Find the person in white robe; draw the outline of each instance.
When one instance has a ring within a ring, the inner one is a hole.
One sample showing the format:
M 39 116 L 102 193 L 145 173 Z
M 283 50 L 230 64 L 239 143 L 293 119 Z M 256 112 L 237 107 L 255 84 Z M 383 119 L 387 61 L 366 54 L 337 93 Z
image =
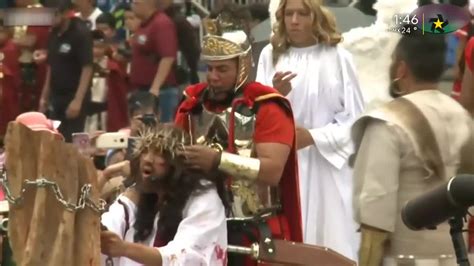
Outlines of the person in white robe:
M 363 110 L 363 100 L 350 54 L 338 45 L 341 39 L 335 28 L 333 18 L 320 4 L 319 0 L 282 0 L 276 12 L 276 22 L 271 44 L 264 48 L 260 57 L 257 74 L 257 81 L 276 88 L 287 96 L 292 105 L 293 111 L 297 126 L 298 161 L 304 237 L 304 242 L 328 247 L 356 261 L 359 241 L 352 210 L 352 174 L 347 162 L 352 150 L 349 131 L 353 122 Z
M 203 265 L 222 266 L 227 265 L 227 233 L 225 208 L 214 183 L 197 174 L 184 173 L 183 168 L 184 159 L 178 154 L 188 138 L 182 130 L 169 126 L 160 126 L 149 130 L 137 141 L 135 154 L 139 160 L 138 164 L 131 163 L 133 176 L 142 176 L 136 180 L 136 185 L 130 188 L 119 197 L 101 217 L 101 221 L 103 228 L 101 235 L 102 265 L 107 265 L 112 261 L 114 266 L 163 265 Z M 135 165 L 139 171 L 133 171 Z

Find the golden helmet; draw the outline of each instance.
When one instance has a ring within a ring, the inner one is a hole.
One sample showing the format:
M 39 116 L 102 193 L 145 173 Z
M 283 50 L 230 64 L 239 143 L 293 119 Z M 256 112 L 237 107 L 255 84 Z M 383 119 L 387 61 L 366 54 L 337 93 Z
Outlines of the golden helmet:
M 229 14 L 222 13 L 215 19 L 204 19 L 203 21 L 206 34 L 203 38 L 201 59 L 207 61 L 215 61 L 226 60 L 234 58 L 238 58 L 238 72 L 235 88 L 236 91 L 247 81 L 252 63 L 252 57 L 250 41 L 247 35 L 240 25 L 243 24 L 232 19 Z

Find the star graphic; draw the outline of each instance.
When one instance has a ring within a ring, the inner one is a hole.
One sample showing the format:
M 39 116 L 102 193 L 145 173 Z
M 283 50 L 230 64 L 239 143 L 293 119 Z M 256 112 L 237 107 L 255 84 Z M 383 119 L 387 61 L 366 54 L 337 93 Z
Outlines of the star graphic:
M 429 21 L 431 24 L 431 32 L 434 33 L 443 33 L 445 32 L 444 29 L 449 23 L 447 19 L 444 19 L 443 15 L 441 14 L 437 14 L 437 17 L 433 18 L 432 17 Z
M 443 27 L 443 23 L 445 22 L 441 21 L 440 20 L 438 17 L 437 21 L 433 22 L 435 26 L 435 29 L 439 28 L 442 29 Z

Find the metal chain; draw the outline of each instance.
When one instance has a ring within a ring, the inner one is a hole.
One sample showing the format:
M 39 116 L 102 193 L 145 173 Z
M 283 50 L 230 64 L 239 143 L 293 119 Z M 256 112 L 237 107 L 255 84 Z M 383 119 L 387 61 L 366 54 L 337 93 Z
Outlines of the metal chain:
M 67 210 L 73 212 L 88 207 L 94 211 L 100 214 L 105 211 L 106 202 L 100 198 L 98 203 L 94 202 L 91 197 L 90 192 L 92 188 L 92 184 L 86 184 L 81 187 L 81 192 L 78 200 L 76 204 L 68 202 L 64 197 L 62 193 L 60 188 L 56 182 L 50 181 L 44 178 L 40 178 L 36 180 L 32 181 L 27 179 L 23 181 L 22 187 L 20 193 L 17 197 L 13 196 L 10 190 L 6 170 L 4 169 L 0 169 L 0 185 L 4 192 L 7 200 L 10 204 L 15 205 L 19 205 L 23 201 L 25 193 L 29 187 L 46 188 L 50 188 L 52 189 L 57 200 Z

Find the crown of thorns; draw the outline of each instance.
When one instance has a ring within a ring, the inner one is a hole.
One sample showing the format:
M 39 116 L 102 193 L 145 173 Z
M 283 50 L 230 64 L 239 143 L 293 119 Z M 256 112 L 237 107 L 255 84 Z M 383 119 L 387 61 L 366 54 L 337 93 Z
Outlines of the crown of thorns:
M 170 156 L 170 159 L 177 159 L 180 152 L 184 151 L 184 146 L 189 143 L 189 138 L 187 134 L 182 130 L 172 126 L 158 125 L 154 127 L 148 127 L 144 128 L 139 131 L 139 137 L 136 141 L 134 145 L 134 151 L 133 153 L 134 157 L 137 157 L 145 151 L 147 150 L 159 153 L 163 155 Z

